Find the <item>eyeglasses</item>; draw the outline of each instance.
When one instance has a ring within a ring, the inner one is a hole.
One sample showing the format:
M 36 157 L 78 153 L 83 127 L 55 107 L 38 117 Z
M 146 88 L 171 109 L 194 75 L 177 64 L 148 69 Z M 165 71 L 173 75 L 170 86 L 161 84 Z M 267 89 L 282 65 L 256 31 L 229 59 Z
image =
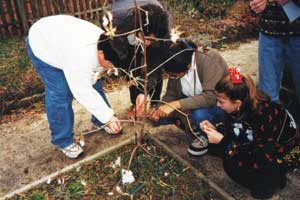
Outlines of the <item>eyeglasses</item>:
M 169 77 L 169 79 L 175 79 L 176 80 L 181 78 L 187 74 L 188 70 L 187 71 L 178 73 L 169 73 L 171 72 L 167 73 Z
M 169 77 L 169 79 L 175 79 L 176 80 L 181 78 L 188 73 L 190 66 L 188 66 L 188 69 L 186 71 L 177 73 L 167 72 L 167 73 Z
M 168 74 L 169 79 L 172 79 L 177 80 L 181 78 L 181 76 L 179 75 L 172 75 Z

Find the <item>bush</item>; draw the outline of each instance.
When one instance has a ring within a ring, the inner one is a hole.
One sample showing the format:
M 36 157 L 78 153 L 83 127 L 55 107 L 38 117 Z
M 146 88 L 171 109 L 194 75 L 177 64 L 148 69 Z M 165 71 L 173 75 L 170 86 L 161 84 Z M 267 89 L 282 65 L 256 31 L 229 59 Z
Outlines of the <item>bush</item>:
M 182 0 L 168 0 L 168 1 L 171 5 L 176 7 L 178 5 L 180 6 L 191 14 L 195 14 L 195 12 L 203 18 L 206 19 L 217 18 L 221 18 L 227 15 L 227 11 L 229 7 L 233 5 L 236 1 L 232 0 L 188 0 L 190 1 Z

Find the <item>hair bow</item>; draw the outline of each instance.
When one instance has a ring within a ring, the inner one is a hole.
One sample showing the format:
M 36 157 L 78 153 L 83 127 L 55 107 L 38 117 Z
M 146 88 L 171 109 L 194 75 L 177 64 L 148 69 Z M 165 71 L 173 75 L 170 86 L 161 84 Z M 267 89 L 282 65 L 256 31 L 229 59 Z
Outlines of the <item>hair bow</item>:
M 235 67 L 232 67 L 228 69 L 229 75 L 230 73 L 231 82 L 234 83 L 242 83 L 242 76 L 240 72 L 240 69 Z

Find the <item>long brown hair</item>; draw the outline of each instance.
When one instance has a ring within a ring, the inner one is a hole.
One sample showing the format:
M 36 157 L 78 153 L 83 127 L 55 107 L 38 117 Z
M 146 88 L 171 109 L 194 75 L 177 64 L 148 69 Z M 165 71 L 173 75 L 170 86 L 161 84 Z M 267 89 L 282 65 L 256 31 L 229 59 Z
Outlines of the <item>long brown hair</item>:
M 269 102 L 270 98 L 264 93 L 256 89 L 254 82 L 250 76 L 246 75 L 240 74 L 241 78 L 241 82 L 239 83 L 233 83 L 230 75 L 227 76 L 222 79 L 216 84 L 215 89 L 217 93 L 224 93 L 231 101 L 239 100 L 243 103 L 242 104 L 240 108 L 240 113 L 243 114 L 248 114 L 252 113 L 256 110 L 258 102 Z

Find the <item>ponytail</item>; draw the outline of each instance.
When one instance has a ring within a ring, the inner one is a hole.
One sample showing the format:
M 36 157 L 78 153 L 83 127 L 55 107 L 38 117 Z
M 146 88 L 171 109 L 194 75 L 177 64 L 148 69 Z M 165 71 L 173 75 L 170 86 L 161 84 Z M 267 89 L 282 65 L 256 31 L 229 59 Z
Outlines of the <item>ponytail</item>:
M 253 80 L 249 75 L 243 75 L 243 78 L 246 85 L 248 89 L 249 99 L 249 103 L 251 106 L 252 110 L 255 110 L 257 106 L 258 99 L 257 98 L 257 90 Z
M 240 112 L 243 113 L 251 113 L 255 111 L 257 107 L 258 102 L 263 101 L 270 101 L 269 97 L 263 93 L 257 90 L 253 80 L 252 79 L 249 75 L 245 75 L 241 74 L 238 71 L 240 77 L 240 81 L 237 82 L 236 79 L 232 80 L 232 74 L 229 75 L 220 80 L 216 85 L 215 90 L 219 93 L 224 93 L 231 101 L 240 100 L 242 103 L 242 107 L 241 105 Z M 236 72 L 234 75 L 236 76 Z

